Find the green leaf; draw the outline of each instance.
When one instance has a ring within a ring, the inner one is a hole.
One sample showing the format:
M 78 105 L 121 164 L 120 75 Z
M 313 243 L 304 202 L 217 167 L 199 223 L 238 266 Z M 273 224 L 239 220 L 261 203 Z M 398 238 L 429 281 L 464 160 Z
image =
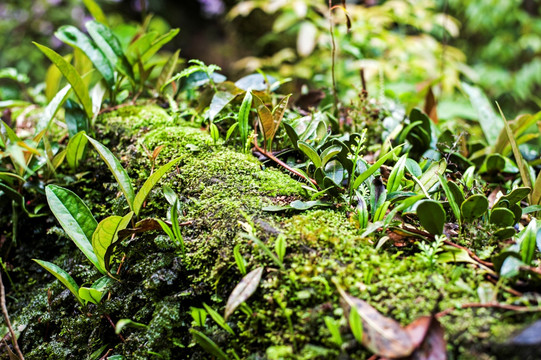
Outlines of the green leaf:
M 343 166 L 341 162 L 337 160 L 333 160 L 329 162 L 324 166 L 324 171 L 325 173 L 334 183 L 335 184 L 339 186 L 343 180 L 345 175 L 345 171 Z M 327 186 L 324 187 L 327 188 Z
M 49 185 L 45 188 L 47 200 L 49 207 L 67 234 L 90 261 L 101 271 L 102 271 L 97 257 L 92 248 L 91 240 L 94 232 L 99 225 L 86 205 L 76 194 L 69 190 L 56 185 Z
M 90 60 L 94 66 L 103 77 L 111 90 L 114 85 L 115 79 L 113 65 L 104 54 L 88 36 L 73 26 L 69 25 L 61 26 L 55 33 L 55 36 L 62 41 L 67 44 L 82 51 Z
M 387 186 L 387 192 L 389 193 L 397 191 L 404 176 L 405 169 L 406 165 L 407 155 L 405 154 L 398 160 L 390 174 L 388 179 Z
M 487 211 L 489 203 L 486 197 L 480 194 L 476 194 L 471 196 L 464 201 L 461 205 L 461 210 L 462 216 L 466 222 L 472 221 L 477 218 L 483 215 Z
M 423 175 L 419 178 L 420 182 L 423 186 L 428 192 L 432 187 L 438 183 L 439 179 L 438 175 L 444 174 L 447 166 L 445 159 L 443 159 L 438 162 L 435 162 L 430 165 L 427 171 L 424 172 Z M 421 189 L 421 185 L 417 184 L 414 189 L 415 192 L 419 192 Z
M 235 334 L 233 330 L 231 328 L 226 322 L 224 318 L 217 312 L 205 303 L 203 303 L 203 305 L 206 310 L 213 320 L 221 327 L 226 331 L 229 333 L 234 336 Z
M 117 216 L 110 216 L 102 220 L 98 225 L 92 236 L 92 248 L 97 257 L 100 267 L 100 271 L 105 272 L 109 272 L 110 265 L 109 260 L 106 256 L 108 248 L 118 240 L 118 232 L 126 228 L 133 217 L 133 211 L 123 217 Z
M 156 84 L 155 88 L 162 93 L 165 88 L 165 85 L 171 77 L 177 66 L 179 57 L 180 50 L 178 50 L 172 55 L 171 55 L 163 67 L 157 80 L 156 79 Z
M 520 242 L 520 253 L 523 261 L 526 265 L 530 266 L 534 257 L 536 247 L 537 223 L 535 218 L 530 221 L 530 222 L 526 229 L 525 229 L 524 233 Z
M 533 190 L 531 197 L 531 205 L 541 205 L 541 171 L 538 175 L 534 185 Z
M 455 199 L 454 194 L 450 189 L 447 181 L 442 174 L 438 174 L 439 180 L 442 187 L 445 193 L 452 210 L 455 217 L 455 219 L 457 219 L 460 225 L 461 217 L 459 204 L 463 203 L 462 202 L 458 203 Z
M 504 124 L 501 118 L 497 116 L 485 94 L 484 94 L 480 88 L 469 85 L 463 82 L 462 87 L 468 96 L 473 107 L 473 108 L 477 110 L 479 122 L 489 145 L 494 145 L 497 141 L 500 131 L 504 128 Z
M 88 90 L 80 75 L 77 72 L 74 67 L 70 64 L 61 56 L 47 47 L 34 42 L 34 43 L 58 68 L 71 85 L 77 97 L 81 103 L 89 119 L 92 118 L 92 105 Z
M 134 77 L 132 67 L 125 55 L 122 49 L 122 47 L 118 39 L 108 27 L 96 21 L 88 21 L 85 25 L 90 35 L 96 44 L 107 58 L 111 64 L 123 74 L 133 81 Z
M 161 167 L 150 176 L 145 182 L 135 197 L 133 203 L 133 211 L 137 217 L 141 208 L 145 200 L 149 194 L 152 189 L 165 174 L 175 165 L 180 161 L 180 157 L 169 162 Z
M 290 208 L 297 210 L 301 210 L 302 211 L 307 210 L 313 207 L 327 207 L 332 205 L 332 204 L 325 202 L 317 200 L 313 201 L 306 201 L 296 200 L 290 203 Z
M 489 222 L 500 227 L 505 227 L 512 226 L 515 222 L 515 217 L 512 211 L 506 208 L 496 208 L 491 211 L 490 218 Z
M 85 287 L 80 287 L 79 290 L 79 297 L 85 302 L 85 306 L 88 302 L 90 302 L 94 304 L 99 304 L 104 293 L 101 291 L 96 289 Z
M 192 328 L 188 330 L 192 333 L 192 334 L 196 342 L 206 351 L 213 356 L 220 360 L 229 360 L 229 357 L 217 346 L 215 342 L 202 333 Z
M 159 219 L 156 219 L 156 220 L 159 224 L 164 232 L 169 236 L 172 241 L 175 241 L 175 236 L 170 227 L 163 221 Z
M 456 183 L 452 181 L 447 181 L 447 186 L 452 194 L 455 201 L 458 205 L 462 204 L 465 199 L 464 193 L 462 189 Z
M 325 316 L 324 321 L 331 335 L 332 340 L 336 345 L 340 346 L 343 344 L 343 340 L 341 336 L 340 330 L 340 326 L 339 321 L 338 321 L 333 318 L 329 316 Z
M 253 97 L 251 91 L 247 91 L 241 105 L 238 115 L 238 124 L 239 132 L 241 137 L 241 141 L 243 152 L 245 150 L 247 143 L 249 128 L 249 118 L 252 102 Z
M 283 262 L 286 252 L 287 245 L 285 237 L 283 234 L 279 234 L 275 242 L 275 251 L 279 258 L 281 262 Z
M 432 200 L 426 200 L 419 203 L 416 211 L 420 221 L 421 225 L 430 233 L 434 235 L 442 235 L 444 226 L 446 219 L 446 215 L 444 210 L 442 206 L 439 202 Z
M 501 197 L 495 207 L 496 207 L 502 202 L 506 200 L 507 201 L 511 204 L 515 204 L 521 201 L 527 197 L 531 192 L 531 189 L 526 187 L 520 187 L 514 189 L 508 194 Z
M 361 184 L 373 174 L 389 159 L 400 152 L 403 145 L 400 145 L 383 156 L 375 163 L 372 165 L 365 171 L 356 178 L 353 185 L 353 189 L 357 189 Z
M 217 91 L 214 95 L 211 102 L 209 106 L 209 118 L 212 122 L 216 116 L 237 96 L 229 92 L 223 91 Z
M 501 115 L 513 152 L 513 154 L 521 175 L 522 181 L 525 187 L 532 188 L 529 170 L 527 164 L 525 162 L 519 149 L 512 131 L 501 109 L 497 103 Z M 532 202 L 530 197 L 530 203 L 533 204 Z
M 264 268 L 263 267 L 259 267 L 247 274 L 234 289 L 229 297 L 226 305 L 224 318 L 227 319 L 236 309 L 239 306 L 243 303 L 254 293 L 258 286 L 262 276 Z
M 305 142 L 301 140 L 297 140 L 297 146 L 312 162 L 315 166 L 317 168 L 321 167 L 322 163 L 321 159 L 317 152 L 312 146 Z
M 128 327 L 138 329 L 147 329 L 148 325 L 136 322 L 129 319 L 119 319 L 115 327 L 115 332 L 116 334 L 120 334 L 124 328 Z
M 92 16 L 99 22 L 105 25 L 107 25 L 108 24 L 107 19 L 105 15 L 99 5 L 93 0 L 83 0 L 84 4 Z
M 119 161 L 112 153 L 112 152 L 103 145 L 96 140 L 86 135 L 87 138 L 98 152 L 100 156 L 106 164 L 112 173 L 126 198 L 130 209 L 134 210 L 134 197 L 135 199 L 134 191 L 132 187 L 131 180 L 128 175 L 126 171 L 122 166 Z
M 66 149 L 67 151 L 66 155 L 66 159 L 70 168 L 74 170 L 78 168 L 79 164 L 83 157 L 86 147 L 88 141 L 86 137 L 86 132 L 82 131 L 70 138 Z
M 68 84 L 57 93 L 49 103 L 43 110 L 39 118 L 38 122 L 36 126 L 36 134 L 49 127 L 50 124 L 63 104 L 67 99 L 72 86 Z
M 243 276 L 246 275 L 246 262 L 244 258 L 240 252 L 240 244 L 237 244 L 234 248 L 233 252 L 234 254 L 235 261 L 238 267 L 240 272 Z
M 156 53 L 166 44 L 172 40 L 179 32 L 179 29 L 171 29 L 169 32 L 159 37 L 153 41 L 148 49 L 141 54 L 141 59 L 144 64 L 148 60 Z
M 67 99 L 65 106 L 65 114 L 64 119 L 68 129 L 68 133 L 69 137 L 71 137 L 78 133 L 82 131 L 88 132 L 89 128 L 88 124 L 88 120 L 85 113 L 76 102 L 71 100 L 72 99 Z
M 360 343 L 362 343 L 363 335 L 363 331 L 362 320 L 355 307 L 351 307 L 350 310 L 349 321 L 349 325 L 352 332 L 356 340 Z
M 34 259 L 33 260 L 48 271 L 58 279 L 77 299 L 81 305 L 84 305 L 84 301 L 79 295 L 79 287 L 73 278 L 69 274 L 59 267 L 52 263 L 46 261 Z
M 205 325 L 206 319 L 208 313 L 202 308 L 190 307 L 190 315 L 192 316 L 193 320 L 197 326 L 202 327 L 206 326 Z

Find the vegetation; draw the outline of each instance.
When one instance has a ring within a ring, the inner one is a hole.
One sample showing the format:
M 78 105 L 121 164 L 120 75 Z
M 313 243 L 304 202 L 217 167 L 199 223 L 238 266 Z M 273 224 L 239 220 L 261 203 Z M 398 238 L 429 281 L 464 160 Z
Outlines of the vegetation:
M 532 331 L 540 319 L 541 247 L 541 149 L 539 100 L 533 95 L 538 79 L 518 69 L 514 86 L 495 88 L 493 83 L 476 80 L 490 66 L 505 68 L 505 58 L 493 63 L 490 55 L 459 36 L 459 21 L 447 14 L 471 17 L 486 2 L 383 1 L 373 6 L 311 1 L 275 2 L 241 1 L 229 5 L 226 19 L 232 27 L 259 15 L 274 32 L 256 42 L 255 55 L 237 62 L 245 74 L 231 81 L 218 65 L 195 59 L 184 62 L 178 49 L 169 54 L 163 49 L 180 33 L 148 14 L 140 24 L 125 23 L 106 15 L 95 0 L 83 1 L 90 17 L 85 23 L 60 25 L 53 34 L 72 52 L 57 51 L 36 37 L 34 55 L 42 53 L 51 63 L 41 84 L 31 88 L 23 69 L 0 69 L 0 241 L 3 330 L 0 357 L 9 359 L 479 359 L 540 357 L 537 336 L 532 347 L 524 344 L 521 331 Z M 528 28 L 541 15 L 513 8 L 522 27 Z M 491 31 L 489 19 L 482 27 L 465 26 L 467 36 L 478 30 Z M 475 66 L 468 66 L 466 55 L 483 54 Z M 525 67 L 535 67 L 536 58 L 524 55 Z M 536 46 L 527 35 L 520 52 Z M 518 100 L 513 106 L 502 93 Z M 504 113 L 521 113 L 508 120 Z

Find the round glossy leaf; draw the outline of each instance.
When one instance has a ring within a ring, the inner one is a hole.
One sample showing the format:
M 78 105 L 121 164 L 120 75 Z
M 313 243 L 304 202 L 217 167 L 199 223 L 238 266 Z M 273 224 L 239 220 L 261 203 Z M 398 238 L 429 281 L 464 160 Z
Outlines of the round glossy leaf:
M 328 177 L 332 179 L 334 183 L 338 184 L 337 185 L 341 183 L 344 178 L 344 169 L 342 165 L 339 161 L 335 160 L 331 160 L 333 161 L 328 162 L 325 167 L 325 173 Z
M 494 236 L 499 239 L 508 239 L 512 237 L 516 234 L 516 230 L 512 227 L 507 227 L 497 230 L 494 234 Z
M 471 221 L 483 215 L 487 211 L 489 203 L 486 197 L 480 194 L 476 194 L 471 196 L 464 201 L 461 206 L 461 210 L 462 216 L 466 221 Z
M 514 214 L 511 210 L 504 208 L 497 208 L 491 211 L 490 220 L 491 223 L 500 227 L 506 227 L 511 226 L 515 223 L 515 218 Z
M 442 206 L 439 202 L 431 200 L 427 200 L 420 203 L 417 207 L 417 214 L 422 226 L 431 234 L 442 234 L 444 226 L 446 219 L 446 215 L 444 210 Z
M 501 155 L 497 154 L 493 154 L 489 156 L 488 156 L 486 160 L 486 168 L 487 172 L 501 172 L 505 167 L 505 160 Z

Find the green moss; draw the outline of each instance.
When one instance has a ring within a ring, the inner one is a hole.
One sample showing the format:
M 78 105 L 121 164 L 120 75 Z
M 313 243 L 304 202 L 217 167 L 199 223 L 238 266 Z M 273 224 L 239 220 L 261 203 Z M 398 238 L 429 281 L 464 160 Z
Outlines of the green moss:
M 165 176 L 152 192 L 141 216 L 166 219 L 169 206 L 160 191 L 160 185 L 168 184 L 178 194 L 182 207 L 179 221 L 185 223 L 181 230 L 187 249 L 186 261 L 181 255 L 178 246 L 160 232 L 152 232 L 125 239 L 118 248 L 117 261 L 125 255 L 119 282 L 115 282 L 110 289 L 111 297 L 98 306 L 79 309 L 72 295 L 56 282 L 51 288 L 54 297 L 49 305 L 44 290 L 13 316 L 20 322 L 28 325 L 21 339 L 28 341 L 28 359 L 84 358 L 104 344 L 130 359 L 205 359 L 209 357 L 200 346 L 195 344 L 188 330 L 193 325 L 189 307 L 201 307 L 204 301 L 222 314 L 226 300 L 242 277 L 235 263 L 232 249 L 239 243 L 249 271 L 263 265 L 266 269 L 260 286 L 247 303 L 253 312 L 247 315 L 239 308 L 228 321 L 236 335 L 229 335 L 209 317 L 201 330 L 225 351 L 233 349 L 241 358 L 255 359 L 282 352 L 284 358 L 299 359 L 337 358 L 345 350 L 351 359 L 367 359 L 371 354 L 356 342 L 348 330 L 334 282 L 338 283 L 351 294 L 367 301 L 381 312 L 405 325 L 421 316 L 466 303 L 479 301 L 477 290 L 485 280 L 481 272 L 470 265 L 439 264 L 432 267 L 415 257 L 415 248 L 407 248 L 403 251 L 376 250 L 373 245 L 382 234 L 369 239 L 363 238 L 344 212 L 331 209 L 307 211 L 303 213 L 270 214 L 261 210 L 263 206 L 303 197 L 304 191 L 299 183 L 280 170 L 263 167 L 254 157 L 211 142 L 210 137 L 192 124 L 173 120 L 159 107 L 126 107 L 102 116 L 100 135 L 123 160 L 137 188 L 150 174 L 150 162 L 143 153 L 141 143 L 151 150 L 163 145 L 156 167 L 174 158 L 181 157 L 177 168 Z M 459 309 L 440 319 L 446 331 L 450 353 L 456 358 L 488 357 L 490 346 L 535 317 L 530 315 L 506 317 L 501 311 L 492 309 Z M 79 187 L 89 203 L 97 196 L 106 201 L 94 208 L 100 215 L 123 212 L 126 204 L 122 198 L 118 198 L 108 170 L 100 163 L 100 189 Z M 91 283 L 99 276 L 80 255 L 74 255 L 72 246 L 65 246 L 55 260 L 80 281 Z M 272 250 L 278 233 L 284 234 L 287 242 L 287 253 L 284 261 L 285 271 L 281 271 L 264 252 L 241 235 L 252 222 L 255 234 Z M 122 333 L 126 341 L 121 342 L 104 315 L 116 321 L 124 318 L 150 325 L 147 329 L 127 329 Z M 341 349 L 333 344 L 323 319 L 326 315 L 340 321 L 345 346 Z

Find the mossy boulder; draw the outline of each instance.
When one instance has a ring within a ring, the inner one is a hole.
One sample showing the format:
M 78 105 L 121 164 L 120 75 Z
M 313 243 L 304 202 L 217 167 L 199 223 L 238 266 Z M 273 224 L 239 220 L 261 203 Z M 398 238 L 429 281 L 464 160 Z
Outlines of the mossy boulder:
M 161 180 L 160 185 L 169 185 L 181 199 L 180 224 L 186 250 L 184 257 L 179 246 L 158 230 L 129 237 L 118 246 L 116 267 L 122 264 L 118 276 L 102 303 L 81 308 L 69 292 L 37 265 L 28 263 L 24 276 L 34 281 L 23 302 L 11 305 L 12 318 L 21 331 L 19 342 L 27 359 L 98 359 L 106 353 L 123 355 L 125 359 L 207 359 L 212 357 L 194 340 L 189 330 L 193 328 L 203 333 L 232 358 L 256 359 L 366 359 L 371 353 L 356 342 L 345 321 L 335 283 L 339 284 L 351 294 L 367 301 L 379 311 L 405 325 L 417 318 L 449 308 L 457 308 L 439 319 L 445 328 L 449 354 L 456 359 L 492 358 L 491 345 L 502 342 L 513 332 L 539 316 L 533 315 L 509 315 L 497 309 L 473 308 L 460 309 L 462 304 L 479 302 L 478 289 L 486 285 L 484 273 L 472 265 L 428 263 L 410 249 L 375 249 L 376 237 L 364 238 L 342 208 L 274 214 L 261 210 L 266 205 L 283 205 L 307 195 L 300 183 L 279 169 L 264 166 L 250 154 L 241 153 L 221 143 L 216 144 L 197 126 L 171 116 L 156 105 L 125 107 L 101 116 L 97 130 L 98 138 L 120 158 L 138 189 L 154 168 L 144 150 L 164 146 L 157 159 L 156 168 L 174 158 L 180 158 L 178 166 Z M 123 215 L 128 207 L 107 169 L 91 151 L 85 170 L 91 171 L 86 181 L 69 186 L 90 204 L 98 220 L 108 215 Z M 83 284 L 90 284 L 100 276 L 57 226 L 54 218 L 47 218 L 40 227 L 48 229 L 47 240 L 55 244 L 50 252 L 40 249 L 36 254 L 28 241 L 16 250 L 29 253 L 22 258 L 36 257 L 55 262 Z M 264 266 L 261 284 L 244 307 L 236 311 L 227 321 L 235 336 L 224 330 L 210 315 L 201 327 L 192 317 L 192 308 L 203 308 L 204 303 L 222 314 L 229 295 L 243 277 L 235 262 L 234 248 L 237 244 L 249 270 Z M 155 186 L 140 217 L 167 219 L 169 205 L 163 195 L 160 186 Z M 279 235 L 285 237 L 287 246 L 283 270 L 255 243 L 241 234 L 250 232 L 272 250 Z M 339 322 L 344 345 L 334 343 L 324 321 L 326 316 Z M 121 334 L 115 334 L 114 324 L 122 318 L 148 326 L 124 329 Z

